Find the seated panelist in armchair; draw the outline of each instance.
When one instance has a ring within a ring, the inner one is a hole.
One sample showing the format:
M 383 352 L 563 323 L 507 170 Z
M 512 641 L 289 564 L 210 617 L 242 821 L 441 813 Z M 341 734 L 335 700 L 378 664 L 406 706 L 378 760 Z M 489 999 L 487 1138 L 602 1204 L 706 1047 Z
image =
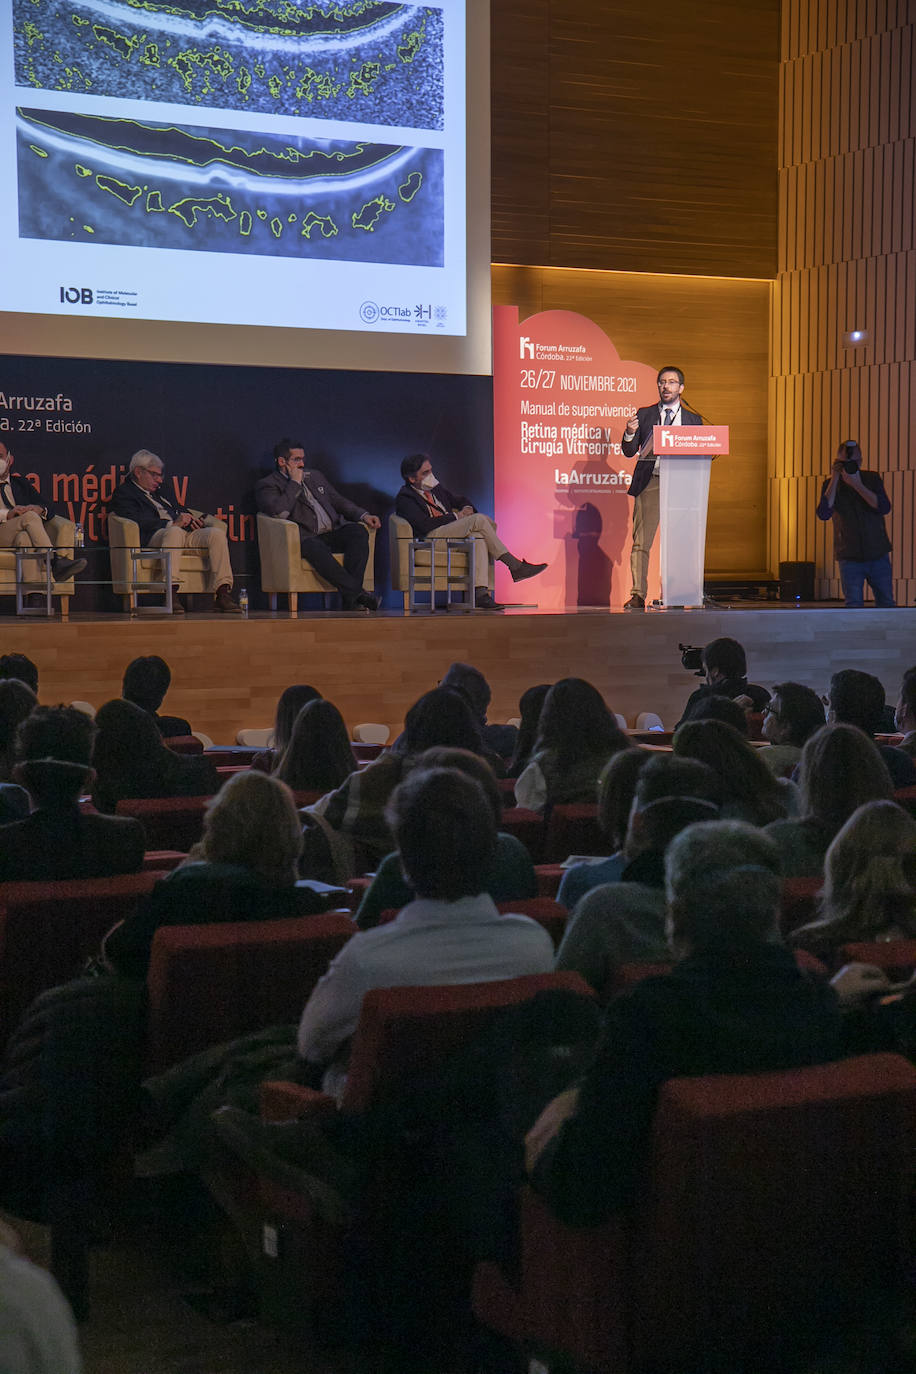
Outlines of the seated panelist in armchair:
M 478 512 L 466 497 L 453 495 L 434 475 L 430 459 L 424 453 L 405 457 L 401 464 L 401 475 L 405 482 L 396 496 L 395 513 L 410 524 L 415 537 L 420 539 L 457 538 L 479 535 L 484 544 L 475 543 L 475 604 L 480 610 L 497 608 L 489 590 L 489 557 L 501 561 L 508 567 L 514 582 L 534 577 L 546 569 L 547 563 L 533 564 L 512 554 L 498 537 L 493 519 Z
M 12 472 L 13 456 L 6 444 L 0 441 L 0 548 L 25 547 L 48 550 L 52 544 L 43 522 L 50 516 L 47 507 L 41 502 L 39 494 L 28 479 Z M 85 558 L 71 559 L 53 555 L 51 563 L 53 581 L 63 581 L 83 572 L 87 566 Z M 44 585 L 45 573 L 43 560 L 26 560 L 23 571 L 24 580 Z
M 225 523 L 209 516 L 200 516 L 165 497 L 160 490 L 164 476 L 162 459 L 148 450 L 140 449 L 131 458 L 127 476 L 113 493 L 108 508 L 110 513 L 135 522 L 139 526 L 140 547 L 159 549 L 206 548 L 210 563 L 210 586 L 214 596 L 214 609 L 221 612 L 240 613 L 231 595 L 233 580 Z M 184 614 L 184 606 L 173 594 L 173 614 Z M 180 591 L 182 583 L 176 582 L 172 592 Z
M 300 441 L 284 438 L 274 448 L 275 470 L 258 482 L 255 489 L 257 509 L 264 515 L 293 522 L 299 526 L 301 553 L 319 575 L 341 592 L 344 610 L 376 611 L 378 600 L 362 586 L 369 553 L 368 529 L 379 529 L 378 517 L 361 508 L 337 491 L 320 471 L 306 467 L 304 446 Z M 334 553 L 343 553 L 343 566 L 335 560 Z

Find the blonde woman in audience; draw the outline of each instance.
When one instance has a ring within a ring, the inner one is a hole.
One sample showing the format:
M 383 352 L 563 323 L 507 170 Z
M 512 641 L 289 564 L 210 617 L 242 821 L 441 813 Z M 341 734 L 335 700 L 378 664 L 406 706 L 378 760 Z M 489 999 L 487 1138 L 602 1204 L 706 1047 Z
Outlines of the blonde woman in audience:
M 844 724 L 822 726 L 803 747 L 799 771 L 800 814 L 797 818 L 775 821 L 766 828 L 778 846 L 783 877 L 815 877 L 823 872 L 825 854 L 833 838 L 856 809 L 867 802 L 891 799 L 893 792 L 890 774 L 874 742 L 856 727 Z
M 106 961 L 124 976 L 145 977 L 154 933 L 162 925 L 207 924 L 217 922 L 252 921 L 307 915 L 326 908 L 329 898 L 320 898 L 308 885 L 297 886 L 299 857 L 303 841 L 300 821 L 292 794 L 286 784 L 255 770 L 233 775 L 210 803 L 204 821 L 203 835 L 180 867 L 158 883 L 140 908 L 105 936 L 103 951 Z
M 792 942 L 820 956 L 829 955 L 847 942 L 916 939 L 916 820 L 894 802 L 883 799 L 860 806 L 848 819 L 830 845 L 826 855 L 824 888 L 820 898 L 818 919 L 794 932 Z

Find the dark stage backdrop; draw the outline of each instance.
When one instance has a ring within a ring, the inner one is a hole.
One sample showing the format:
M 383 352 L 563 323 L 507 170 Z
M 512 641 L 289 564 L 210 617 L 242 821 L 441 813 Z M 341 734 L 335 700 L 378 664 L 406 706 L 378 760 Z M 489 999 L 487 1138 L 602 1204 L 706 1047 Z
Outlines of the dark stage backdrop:
M 148 447 L 165 463 L 164 493 L 227 520 L 233 569 L 246 576 L 253 610 L 267 604 L 260 592 L 253 486 L 272 467 L 272 445 L 285 435 L 303 440 L 309 462 L 352 499 L 383 519 L 376 551 L 376 587 L 389 598 L 387 519 L 400 483 L 399 463 L 407 453 L 428 452 L 442 481 L 491 514 L 493 499 L 492 381 L 490 377 L 171 364 L 0 356 L 0 437 L 15 455 L 14 470 L 38 482 L 43 502 L 84 525 L 90 564 L 86 580 L 109 580 L 104 506 L 134 450 Z M 78 584 L 75 610 L 115 606 L 109 589 Z

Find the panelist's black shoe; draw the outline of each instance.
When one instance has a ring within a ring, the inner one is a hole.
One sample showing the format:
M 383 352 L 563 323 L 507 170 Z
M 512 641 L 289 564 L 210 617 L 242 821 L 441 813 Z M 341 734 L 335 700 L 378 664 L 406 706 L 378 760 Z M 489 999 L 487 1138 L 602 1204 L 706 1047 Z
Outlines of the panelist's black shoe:
M 379 599 L 367 591 L 361 591 L 354 599 L 354 607 L 357 609 L 363 609 L 369 612 L 374 612 L 378 610 L 379 606 Z
M 51 564 L 52 576 L 55 581 L 62 581 L 81 574 L 87 568 L 87 562 L 85 558 L 69 559 L 59 556 L 53 556 Z
M 626 611 L 645 611 L 645 599 L 636 593 L 633 593 L 630 598 L 625 604 L 623 609 Z
M 515 566 L 510 567 L 510 571 L 513 582 L 517 582 L 534 577 L 542 573 L 548 566 L 546 562 L 534 564 L 523 559 Z
M 501 611 L 505 609 L 503 605 L 495 601 L 488 589 L 477 589 L 475 592 L 475 608 L 492 611 Z

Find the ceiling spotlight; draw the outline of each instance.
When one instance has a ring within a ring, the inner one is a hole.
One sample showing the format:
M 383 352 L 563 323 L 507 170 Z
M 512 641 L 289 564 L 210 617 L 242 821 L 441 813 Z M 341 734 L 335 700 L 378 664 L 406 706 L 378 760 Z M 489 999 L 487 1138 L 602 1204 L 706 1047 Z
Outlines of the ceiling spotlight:
M 867 343 L 869 336 L 867 331 L 860 329 L 854 329 L 843 334 L 843 342 L 846 347 L 860 347 Z

